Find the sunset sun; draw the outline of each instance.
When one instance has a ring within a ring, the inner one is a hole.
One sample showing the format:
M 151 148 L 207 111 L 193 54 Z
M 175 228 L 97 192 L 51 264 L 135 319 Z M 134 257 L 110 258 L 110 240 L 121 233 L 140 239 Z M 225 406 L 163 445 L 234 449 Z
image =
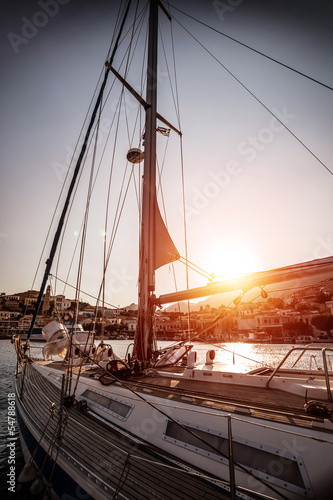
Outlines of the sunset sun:
M 244 274 L 255 271 L 256 266 L 254 254 L 249 249 L 237 244 L 228 244 L 220 246 L 210 253 L 208 263 L 208 271 L 214 274 L 217 279 L 226 279 L 235 277 Z

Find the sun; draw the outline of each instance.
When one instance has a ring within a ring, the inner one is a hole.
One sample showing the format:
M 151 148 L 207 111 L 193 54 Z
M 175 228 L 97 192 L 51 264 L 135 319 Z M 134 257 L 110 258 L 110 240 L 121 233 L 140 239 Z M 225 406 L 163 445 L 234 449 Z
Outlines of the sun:
M 255 271 L 255 259 L 253 254 L 249 249 L 237 244 L 224 244 L 215 249 L 209 254 L 208 265 L 209 269 L 206 270 L 214 274 L 217 279 L 226 279 L 236 277 L 240 275 Z

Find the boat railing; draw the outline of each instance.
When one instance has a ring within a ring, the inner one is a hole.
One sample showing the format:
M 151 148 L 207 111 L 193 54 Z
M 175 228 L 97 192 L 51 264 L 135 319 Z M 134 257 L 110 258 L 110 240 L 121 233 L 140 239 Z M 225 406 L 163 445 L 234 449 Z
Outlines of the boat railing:
M 284 376 L 285 374 L 284 366 L 287 364 L 287 360 L 292 358 L 291 357 L 296 354 L 299 353 L 296 359 L 291 366 L 291 370 L 295 370 L 296 367 L 301 361 L 304 356 L 305 355 L 310 353 L 309 360 L 309 365 L 310 371 L 313 363 L 318 371 L 322 370 L 325 378 L 326 388 L 328 400 L 331 401 L 333 400 L 330 385 L 330 380 L 329 371 L 332 371 L 332 367 L 331 358 L 333 355 L 333 347 L 318 347 L 309 345 L 304 347 L 295 347 L 289 350 L 289 351 L 284 357 L 274 370 L 268 379 L 266 384 L 266 388 L 268 388 L 271 381 L 276 375 L 284 369 Z M 315 353 L 321 354 L 322 364 L 322 368 L 319 364 Z

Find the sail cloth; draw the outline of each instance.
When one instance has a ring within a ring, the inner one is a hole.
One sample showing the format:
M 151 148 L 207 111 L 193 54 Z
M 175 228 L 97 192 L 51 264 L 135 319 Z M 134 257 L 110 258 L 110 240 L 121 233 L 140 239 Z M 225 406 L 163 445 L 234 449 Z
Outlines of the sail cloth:
M 155 241 L 154 264 L 154 269 L 156 270 L 162 266 L 177 260 L 181 257 L 180 256 L 171 238 L 162 218 L 158 205 L 156 197 L 155 199 Z
M 62 324 L 57 321 L 52 321 L 43 328 L 42 333 L 46 343 L 42 350 L 43 354 L 44 360 L 48 360 L 54 356 L 58 356 L 64 359 L 66 355 L 69 341 L 68 333 L 66 329 Z

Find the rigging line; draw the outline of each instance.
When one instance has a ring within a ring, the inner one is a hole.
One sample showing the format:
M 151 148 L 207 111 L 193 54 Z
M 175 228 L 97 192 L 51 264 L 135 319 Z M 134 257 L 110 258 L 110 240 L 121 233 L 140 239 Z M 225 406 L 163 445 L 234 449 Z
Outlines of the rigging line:
M 71 288 L 76 289 L 76 286 L 72 285 L 66 281 L 65 281 L 54 275 L 50 274 L 50 276 L 59 281 L 63 283 L 67 286 Z M 81 289 L 80 288 L 79 293 L 89 297 L 95 300 L 99 300 L 94 296 L 86 292 L 85 292 Z M 113 308 L 118 309 L 118 307 L 110 303 L 106 302 L 105 301 L 106 305 L 107 305 Z
M 295 133 L 291 131 L 283 121 L 279 118 L 247 87 L 215 56 L 189 31 L 175 18 L 174 18 L 179 25 L 208 53 L 215 60 L 249 93 L 259 104 L 263 107 L 294 137 L 314 158 L 333 176 L 333 171 L 330 170 L 316 155 L 310 148 L 308 148 L 302 140 L 298 138 Z
M 57 213 L 61 198 L 71 169 L 78 146 L 81 137 L 91 109 L 93 101 L 95 97 L 100 80 L 103 73 L 103 69 L 100 74 L 99 78 L 96 84 L 95 89 L 88 108 L 76 143 L 74 149 L 71 159 L 69 163 L 68 167 L 61 189 L 48 230 L 44 243 L 40 257 L 38 263 L 36 271 L 31 288 L 32 289 L 34 288 L 34 284 L 36 280 L 43 256 L 52 227 L 55 217 Z
M 207 344 L 222 350 L 229 353 L 245 359 L 249 361 L 256 362 L 254 363 L 259 364 L 265 367 L 273 369 L 274 367 L 263 362 L 255 359 L 253 359 L 238 353 L 234 351 L 232 351 L 216 344 L 212 342 L 207 341 Z
M 162 186 L 162 174 L 164 169 L 166 157 L 169 142 L 169 138 L 168 136 L 165 142 L 165 146 L 162 160 L 161 169 L 159 166 L 158 162 L 158 158 L 156 157 L 157 166 L 158 174 L 158 189 L 156 193 L 156 197 L 161 191 L 161 196 L 163 207 L 164 215 L 166 220 L 166 213 L 164 197 Z
M 112 46 L 114 41 L 115 35 L 117 31 L 121 19 L 121 15 L 122 3 L 124 2 L 120 2 L 119 5 L 117 15 L 115 22 L 115 27 L 113 31 L 112 37 L 108 51 L 107 56 L 107 60 L 109 59 L 111 52 Z M 125 7 L 124 8 L 125 10 Z
M 128 167 L 128 163 L 127 161 L 122 181 L 122 183 L 118 199 L 115 216 L 114 217 L 114 221 L 110 237 L 109 250 L 108 255 L 108 259 L 109 261 L 111 249 L 112 248 L 120 218 L 121 212 L 119 216 L 118 215 L 119 209 L 121 202 L 122 192 L 123 192 L 126 175 Z M 123 202 L 124 203 L 128 189 L 130 180 L 133 173 L 133 167 L 132 169 L 127 186 L 126 191 L 125 197 L 123 201 Z M 119 112 L 117 124 L 116 136 L 117 136 L 118 132 L 120 112 L 120 108 L 119 107 Z M 115 149 L 113 152 L 112 165 L 114 162 L 114 157 Z M 117 223 L 117 217 L 119 217 Z M 122 207 L 121 210 L 122 212 Z
M 119 28 L 120 20 L 123 18 L 126 8 L 125 2 L 121 1 L 119 5 L 117 16 L 115 23 L 115 27 L 113 31 L 112 37 L 106 60 L 109 60 L 111 51 L 112 45 L 114 41 L 116 33 Z M 123 37 L 119 42 L 119 46 L 122 44 L 127 35 L 131 28 L 130 26 L 128 30 L 123 36 Z
M 101 72 L 97 83 L 89 106 L 80 132 L 71 158 L 63 184 L 53 216 L 49 228 L 44 244 L 40 257 L 33 282 L 34 283 L 36 279 L 37 275 L 49 236 L 56 213 L 60 202 L 61 196 L 63 191 L 76 154 L 77 148 L 81 137 L 95 96 L 97 91 L 98 85 L 100 81 L 103 74 L 104 68 Z M 64 234 L 68 223 L 69 215 L 68 215 L 64 226 L 64 230 L 61 241 L 60 246 L 56 269 L 58 270 L 61 251 L 60 250 L 62 247 L 64 238 Z M 69 269 L 67 277 L 68 279 L 73 262 L 79 240 L 78 239 L 74 249 L 73 256 Z M 106 99 L 106 102 L 109 96 L 116 81 L 116 77 L 115 77 Z M 105 151 L 106 145 L 105 145 L 100 162 L 100 164 L 104 155 Z M 73 205 L 74 199 L 71 202 L 71 207 L 69 211 L 71 211 Z M 108 53 L 108 58 L 110 53 L 112 41 Z M 96 179 L 100 168 L 100 165 L 96 174 Z M 91 138 L 88 148 L 89 150 L 92 139 Z M 73 196 L 77 192 L 77 185 Z M 82 225 L 79 233 L 80 235 L 82 230 Z M 79 179 L 80 180 L 82 174 L 81 172 Z M 115 31 L 112 39 L 114 39 Z M 112 126 L 110 128 L 109 135 L 111 130 Z M 105 103 L 103 107 L 104 110 Z M 141 12 L 143 12 L 143 8 Z M 125 55 L 123 59 L 124 61 Z M 64 291 L 65 294 L 65 288 Z
M 210 280 L 212 279 L 212 275 L 203 269 L 201 267 L 190 261 L 185 259 L 185 257 L 181 256 L 180 257 L 180 258 L 185 260 L 184 264 L 186 264 L 186 263 L 190 264 L 195 268 L 200 270 L 203 274 L 204 275 Z
M 124 174 L 121 188 L 115 215 L 114 219 L 114 223 L 110 239 L 108 254 L 105 265 L 105 268 L 104 273 L 105 273 L 107 268 L 110 257 L 111 251 L 114 241 L 118 225 L 120 221 L 121 214 L 123 207 L 121 209 L 116 229 L 115 228 L 116 220 L 119 209 L 121 199 L 121 195 L 123 190 L 128 164 L 128 162 L 124 173 Z M 135 184 L 134 171 L 134 166 L 133 164 L 131 171 L 126 191 L 125 197 L 123 201 L 123 205 L 124 204 L 128 189 L 130 184 L 131 178 L 133 175 L 134 181 Z M 98 297 L 96 300 L 99 301 L 100 297 L 101 289 L 100 289 Z M 120 108 L 119 110 L 119 115 L 120 113 Z M 134 132 L 133 130 L 133 134 L 134 136 Z
M 129 138 L 129 142 L 130 148 L 132 147 L 134 140 L 135 131 L 138 127 L 139 133 L 139 137 L 141 138 L 143 133 L 143 129 L 142 131 L 140 116 L 141 106 L 139 106 L 138 109 L 135 121 L 133 128 L 132 136 L 133 137 Z M 133 163 L 132 168 L 134 187 L 135 193 L 138 205 L 138 207 L 140 206 L 140 202 L 139 185 L 137 185 L 137 182 L 134 173 L 135 163 L 134 165 Z M 125 109 L 126 117 L 126 121 L 128 121 L 128 117 Z M 140 147 L 140 141 L 141 143 L 140 139 L 139 142 L 138 147 Z M 137 165 L 140 167 L 140 164 Z M 140 176 L 139 174 L 139 178 L 140 180 Z M 137 124 L 139 123 L 140 125 Z
M 114 494 L 111 500 L 115 500 L 126 482 L 130 469 L 130 462 L 131 454 L 127 452 L 127 456 L 121 472 L 120 476 L 118 480 L 118 484 L 116 486 Z
M 181 168 L 182 190 L 183 212 L 184 239 L 185 248 L 185 252 L 186 262 L 188 261 L 188 243 L 187 236 L 186 213 L 185 181 L 184 176 L 184 167 L 183 144 L 182 135 L 180 135 L 180 150 Z M 175 57 L 174 42 L 172 23 L 171 23 L 171 30 L 172 52 L 173 56 L 174 76 L 175 80 L 176 102 L 176 114 L 177 114 L 179 130 L 181 130 L 180 108 L 179 101 L 179 97 L 177 81 L 177 77 Z M 190 331 L 190 303 L 188 299 L 187 303 L 188 309 L 187 313 L 188 323 L 188 331 Z M 186 264 L 186 286 L 189 290 L 189 277 L 188 268 Z M 180 304 L 179 309 L 180 311 Z
M 142 8 L 138 16 L 137 14 L 135 19 L 139 18 L 138 19 L 137 26 L 131 36 L 131 40 L 130 43 L 126 49 L 123 56 L 121 61 L 118 66 L 118 71 L 122 68 L 124 61 L 127 60 L 128 62 L 130 47 L 131 45 L 135 35 L 137 35 L 137 39 L 135 45 L 134 51 L 135 51 L 139 41 L 139 37 L 143 27 L 145 18 L 147 14 L 149 2 L 147 2 L 146 6 Z M 131 30 L 133 31 L 133 30 L 135 23 L 132 23 L 125 35 L 121 43 L 123 42 L 126 37 L 127 37 Z M 132 60 L 131 58 L 130 64 L 132 63 L 134 56 L 134 52 L 132 55 Z M 118 81 L 116 77 L 114 78 Z
M 121 95 L 119 101 L 119 110 L 116 131 L 116 135 L 114 143 L 112 162 L 112 164 L 109 181 L 109 189 L 108 200 L 109 198 L 112 175 L 114 163 L 115 149 L 116 138 L 118 133 L 120 117 L 120 113 L 124 92 L 124 87 L 123 85 Z M 125 73 L 126 74 L 128 69 L 130 57 L 130 46 L 127 51 L 127 59 Z M 120 194 L 116 210 L 115 221 L 118 213 L 121 196 L 121 192 Z M 122 192 L 127 169 L 127 165 L 124 173 L 122 186 L 121 189 Z M 110 245 L 112 240 L 114 232 L 115 223 L 114 223 L 111 234 L 110 241 Z M 140 34 L 143 24 L 141 21 L 141 25 L 139 33 Z M 132 33 L 131 44 L 132 44 L 134 33 Z M 104 269 L 104 274 L 106 271 L 107 263 Z M 133 32 L 135 25 L 133 22 Z M 135 31 L 136 31 L 140 28 L 138 26 Z M 109 255 L 106 260 L 109 261 Z M 143 14 L 142 16 L 142 20 L 143 22 Z M 125 57 L 124 55 L 123 62 L 124 61 Z M 110 248 L 109 251 L 110 254 Z M 127 119 L 127 114 L 126 117 Z
M 177 80 L 177 73 L 174 42 L 173 27 L 172 21 L 170 24 L 171 41 L 172 49 L 172 56 L 173 66 L 175 85 L 175 100 L 176 100 L 175 104 L 176 114 L 178 122 L 178 127 L 181 132 L 180 104 L 179 106 L 179 96 Z M 174 262 L 171 263 L 175 287 L 177 292 L 177 287 L 175 267 Z M 180 135 L 181 161 L 182 169 L 183 171 L 183 160 L 182 139 L 182 135 Z M 188 330 L 190 330 L 190 306 L 188 300 Z M 185 195 L 184 184 L 182 184 L 183 204 L 184 209 L 185 207 Z M 178 308 L 179 318 L 181 317 L 181 313 L 180 302 L 177 302 Z M 185 232 L 186 230 L 186 219 L 184 219 Z M 168 1 L 169 12 L 170 14 L 170 7 Z M 171 88 L 172 88 L 171 82 L 170 84 Z
M 138 17 L 142 16 L 142 19 L 146 13 L 148 9 L 149 1 L 142 7 L 142 8 L 138 16 L 136 17 Z M 122 45 L 122 44 L 130 32 L 132 28 L 132 25 L 131 25 L 123 36 L 121 40 L 119 42 L 118 46 Z M 127 48 L 126 51 L 128 50 Z
M 47 497 L 51 497 L 52 482 L 58 458 L 61 448 L 64 436 L 65 430 L 67 426 L 68 422 L 68 414 L 63 415 L 63 409 L 60 409 L 59 422 L 58 433 L 57 438 L 54 442 L 51 452 L 51 454 L 48 453 L 52 459 L 53 449 L 57 446 L 55 455 L 53 459 L 53 464 L 51 472 L 44 493 Z
M 85 125 L 92 107 L 93 102 L 96 95 L 98 87 L 104 72 L 104 64 L 101 71 L 88 107 L 82 126 L 75 145 L 71 159 L 68 166 L 67 170 L 57 202 L 52 218 L 45 240 L 40 257 L 38 263 L 36 271 L 31 287 L 33 289 L 41 262 L 50 233 L 57 211 L 61 198 L 63 192 L 71 169 L 79 143 L 81 137 L 82 137 Z M 116 28 L 115 28 L 108 52 L 108 58 L 111 51 L 112 45 L 116 32 Z M 117 25 L 120 10 L 120 6 L 116 22 L 116 27 Z M 57 265 L 58 267 L 59 260 Z
M 87 112 L 72 155 L 63 185 L 63 189 L 72 166 L 75 157 L 79 142 L 83 134 L 84 127 L 87 121 L 88 115 L 91 109 L 93 101 L 97 91 L 98 85 L 105 70 L 104 64 L 97 83 Z M 82 168 L 75 188 L 74 195 L 70 205 L 69 212 L 66 219 L 59 249 L 56 269 L 56 273 L 58 273 L 59 264 L 60 260 L 61 249 L 63 244 L 65 233 L 67 226 L 69 218 L 69 213 L 71 212 L 78 187 L 80 181 L 82 176 Z M 96 131 L 96 126 L 95 124 L 92 136 L 89 142 L 85 159 L 82 166 L 84 166 L 88 156 L 93 137 Z M 103 110 L 117 79 L 114 77 L 113 81 L 109 90 L 107 97 L 103 106 Z M 69 267 L 68 276 L 70 272 L 76 251 L 79 239 L 78 239 L 74 249 L 73 256 L 71 263 Z M 96 175 L 97 180 L 97 177 L 104 154 L 106 146 L 105 144 L 100 163 Z M 108 58 L 110 53 L 112 42 L 108 51 Z M 83 222 L 79 231 L 79 235 L 81 234 Z M 115 31 L 112 38 L 113 41 L 115 35 Z M 112 128 L 112 122 L 111 124 L 109 134 Z M 96 181 L 95 179 L 94 186 Z M 123 61 L 125 57 L 124 55 Z
M 158 159 L 157 161 L 158 175 L 159 179 L 158 188 L 158 192 L 161 191 L 161 196 L 166 227 L 168 231 L 169 232 L 168 228 L 166 210 L 165 205 L 165 201 L 162 186 L 162 173 L 164 168 L 167 150 L 169 142 L 169 137 L 167 137 L 167 139 L 163 156 L 161 169 L 159 168 Z M 173 275 L 174 285 L 177 292 L 177 288 L 178 290 L 177 284 L 174 262 L 171 262 L 171 264 Z M 180 316 L 181 311 L 180 310 L 180 305 L 178 301 L 178 312 Z
M 215 320 L 218 324 L 219 321 L 223 321 L 231 317 L 237 312 L 244 308 L 248 304 L 252 302 L 261 296 L 261 293 L 257 296 L 250 300 L 252 301 L 242 305 L 241 307 L 237 307 L 236 310 L 229 311 L 231 312 L 222 317 L 221 313 L 211 324 L 206 327 L 205 327 L 204 331 L 200 332 L 200 334 L 212 327 Z M 262 365 L 266 367 L 273 368 L 272 366 L 258 360 L 252 359 L 233 351 L 231 351 L 223 347 L 219 346 L 212 342 L 206 341 L 207 343 L 208 344 L 230 353 L 246 359 L 257 363 Z M 232 300 L 226 308 L 227 309 L 230 305 L 232 302 Z M 192 341 L 195 336 L 191 338 Z
M 173 58 L 174 75 L 175 83 L 176 101 L 177 105 L 176 108 L 178 123 L 178 127 L 181 132 L 181 124 L 180 111 L 179 96 L 178 87 L 177 80 L 178 82 L 177 75 L 176 63 L 175 52 L 174 39 L 173 28 L 173 24 L 172 22 L 170 23 L 171 33 L 172 52 Z M 170 10 L 170 5 L 169 7 L 169 12 Z M 168 4 L 169 6 L 169 2 L 168 0 Z
M 179 262 L 191 269 L 202 276 L 207 279 L 207 275 L 200 271 L 195 267 L 191 266 L 193 265 L 188 261 L 187 262 L 185 258 L 181 257 L 179 260 Z
M 183 146 L 182 136 L 180 136 L 180 140 L 181 162 L 181 169 L 182 187 L 183 209 L 183 220 L 184 232 L 185 254 L 186 262 L 188 262 L 188 246 L 187 233 L 186 216 L 185 193 L 185 188 L 184 169 Z M 189 290 L 189 278 L 188 267 L 186 264 L 186 289 Z M 187 303 L 188 307 L 188 330 L 190 330 L 190 305 L 188 299 Z
M 188 17 L 202 25 L 217 33 L 250 50 L 292 71 L 320 85 L 330 90 L 333 90 L 333 88 L 330 86 L 304 73 L 262 52 L 220 31 L 188 14 L 180 9 L 172 5 L 168 2 L 171 7 Z M 178 22 L 176 18 L 173 15 L 172 17 Z
M 120 208 L 120 212 L 118 216 L 118 220 L 116 222 L 116 214 L 115 216 L 114 223 L 113 227 L 109 244 L 108 252 L 106 262 L 106 269 L 107 267 L 110 259 L 113 246 L 120 221 L 124 205 L 133 173 L 133 167 L 130 175 L 127 185 L 123 200 Z M 99 291 L 97 301 L 100 301 L 101 289 L 102 285 L 101 284 Z M 121 198 L 121 193 L 120 196 L 118 200 L 117 212 L 118 212 L 120 204 Z M 126 171 L 123 178 L 123 183 L 124 185 L 124 178 L 125 180 Z M 123 189 L 123 185 L 122 187 L 121 192 Z M 115 307 L 117 306 L 112 306 Z
M 169 142 L 169 138 L 168 136 L 166 143 L 161 169 L 160 170 L 158 163 L 158 159 L 157 162 L 158 174 L 159 180 L 158 187 L 161 192 L 161 196 L 166 227 L 169 233 L 168 227 L 166 211 L 165 204 L 164 196 L 162 186 L 162 174 L 165 162 L 166 154 Z M 171 262 L 172 271 L 173 275 L 173 279 L 176 292 L 178 290 L 177 283 L 176 275 L 175 271 L 174 262 Z M 180 316 L 181 316 L 180 304 L 178 301 L 178 311 L 180 322 L 181 320 Z
M 111 164 L 108 187 L 108 192 L 106 210 L 105 234 L 105 249 L 104 262 L 103 277 L 105 276 L 106 268 L 106 241 L 107 231 L 108 215 L 110 199 L 111 187 L 115 159 L 116 145 L 119 130 L 120 116 L 121 111 L 124 92 L 124 87 L 122 88 L 120 96 L 118 103 L 119 107 L 118 108 L 118 113 L 113 147 Z M 117 213 L 118 207 L 116 209 L 115 218 L 117 217 Z M 113 228 L 112 229 L 110 238 L 112 238 Z M 123 180 L 126 173 L 126 168 L 125 170 Z
M 238 311 L 242 309 L 247 305 L 245 304 L 241 305 L 243 306 L 236 306 L 236 308 L 224 316 L 222 316 L 222 313 L 217 316 L 210 324 L 205 326 L 202 330 L 191 337 L 188 341 L 189 342 L 191 341 L 198 336 L 204 333 L 211 328 L 214 324 L 229 318 L 233 316 L 234 315 L 236 311 Z M 253 298 L 249 303 L 253 302 L 255 300 L 262 295 L 260 293 L 258 296 Z M 228 309 L 233 300 L 226 306 L 226 309 Z M 186 341 L 183 341 L 179 344 L 182 345 L 186 343 Z
M 140 21 L 138 21 L 138 25 L 132 35 L 130 44 L 126 51 L 127 53 L 128 51 L 128 56 L 126 64 L 125 74 L 124 78 L 126 78 L 127 72 L 129 68 L 132 64 L 134 59 L 136 50 L 139 42 L 140 35 L 143 29 L 145 17 L 147 16 L 148 8 L 148 3 L 147 3 L 145 12 L 141 11 L 142 12 L 141 17 L 142 17 Z M 137 37 L 131 57 L 130 56 L 130 50 L 135 34 Z M 145 53 L 146 46 L 146 42 L 145 41 L 144 52 Z M 143 65 L 142 68 L 143 70 Z
M 178 121 L 179 123 L 179 117 L 177 111 L 177 105 L 175 96 L 171 80 L 171 77 L 165 48 L 164 43 L 163 37 L 159 26 L 159 34 L 163 50 L 164 58 L 167 70 L 170 87 L 172 95 L 172 97 Z
M 77 291 L 81 288 L 82 277 L 83 265 L 85 250 L 85 246 L 89 216 L 91 196 L 94 185 L 94 176 L 96 156 L 97 146 L 99 135 L 99 128 L 101 116 L 102 108 L 102 101 L 101 99 L 99 111 L 97 122 L 94 147 L 93 152 L 92 162 L 90 174 L 89 183 L 87 194 L 86 208 L 85 212 L 83 229 L 82 234 L 80 256 L 79 261 L 77 281 Z M 79 294 L 80 293 L 76 292 L 76 304 L 75 321 L 73 325 L 78 322 L 79 308 Z
M 82 275 L 84 255 L 85 251 L 85 244 L 87 232 L 90 204 L 91 197 L 93 185 L 94 172 L 95 168 L 96 152 L 101 114 L 102 100 L 101 102 L 97 124 L 93 154 L 89 182 L 84 220 L 81 242 L 81 247 L 79 261 L 77 283 L 77 289 L 81 288 Z M 75 317 L 75 323 L 77 323 L 79 311 L 79 295 L 80 294 L 76 293 L 76 301 L 77 301 Z
M 115 113 L 114 113 L 112 121 L 110 125 L 108 133 L 101 156 L 98 167 L 95 177 L 92 192 L 93 192 L 100 170 L 105 153 L 108 141 L 111 133 L 113 129 L 113 125 L 117 114 L 116 112 L 118 108 L 121 99 L 120 95 L 118 102 Z M 74 249 L 71 261 L 68 270 L 66 279 L 68 280 L 74 260 L 79 241 L 79 237 L 76 243 Z M 108 95 L 103 106 L 103 111 L 106 105 L 106 100 L 109 99 L 111 91 L 112 91 L 116 78 L 114 78 L 112 85 L 108 93 Z M 71 203 L 70 210 L 71 211 L 73 206 L 74 200 L 78 187 L 77 185 L 75 190 L 73 199 Z M 82 231 L 83 227 L 84 220 L 83 220 L 80 228 L 78 236 L 80 236 Z M 93 138 L 93 136 L 89 143 L 88 149 L 90 149 Z M 69 213 L 65 225 L 65 230 L 66 228 L 68 223 L 69 217 Z M 62 247 L 64 236 L 65 231 L 64 232 L 62 238 L 60 247 Z M 57 270 L 58 270 L 60 254 L 58 258 Z M 80 182 L 82 174 L 82 170 L 81 172 L 78 184 Z M 87 158 L 86 156 L 84 163 L 85 166 Z M 96 126 L 93 133 L 96 134 Z
M 135 54 L 143 27 L 144 23 L 144 19 L 147 13 L 147 8 L 145 12 L 141 11 L 142 13 L 141 20 L 138 21 L 138 26 L 136 29 L 135 24 L 137 17 L 137 13 L 139 2 L 138 0 L 137 5 L 135 17 L 135 22 L 134 20 L 132 34 L 129 46 L 127 50 L 128 55 L 127 57 L 126 64 L 124 72 L 124 79 L 126 80 L 130 68 L 133 62 Z M 133 129 L 133 134 L 131 139 L 130 136 L 126 106 L 126 102 L 124 97 L 125 120 L 126 120 L 128 139 L 131 148 L 132 145 L 135 131 L 138 119 L 138 114 L 135 121 Z M 137 37 L 133 50 L 132 47 L 135 34 Z M 131 50 L 133 51 L 131 55 Z M 141 127 L 139 130 L 141 131 Z M 147 5 L 148 8 L 148 2 Z
M 101 156 L 98 168 L 96 174 L 93 187 L 93 192 L 97 179 L 101 166 L 105 153 L 108 140 L 112 131 L 113 124 L 116 117 L 116 112 L 115 112 L 112 120 Z M 74 193 L 74 194 L 66 220 L 60 246 L 61 250 L 63 244 L 65 233 L 69 219 L 70 213 L 73 207 L 74 201 L 82 175 L 82 168 L 80 174 Z M 94 135 L 96 132 L 96 125 L 95 125 L 92 136 L 89 143 L 86 156 L 82 165 L 85 166 L 93 139 Z M 67 279 L 68 279 L 73 263 L 79 241 L 79 237 L 74 249 L 72 259 L 68 271 L 67 275 Z M 109 90 L 102 109 L 104 110 L 106 103 L 109 98 L 117 79 L 114 77 L 112 84 Z M 60 258 L 60 251 L 59 249 L 59 254 L 57 264 L 56 272 L 58 273 L 59 262 Z M 80 237 L 83 226 L 83 220 L 81 226 L 79 233 Z M 116 111 L 119 105 L 119 101 L 116 109 Z
M 149 33 L 147 28 L 146 32 L 144 48 L 142 65 L 141 72 L 141 79 L 140 84 L 141 86 L 140 91 L 141 89 L 141 94 L 139 95 L 143 95 L 144 88 L 147 74 L 146 76 L 145 68 L 147 64 L 146 59 L 147 61 L 148 55 L 148 37 Z M 144 130 L 145 133 L 145 110 L 143 110 L 142 106 L 139 106 L 140 112 L 140 130 Z M 141 226 L 141 218 L 140 220 L 140 228 Z
M 141 139 L 143 136 L 142 113 L 142 106 L 139 106 L 136 117 L 131 138 L 129 132 L 128 133 L 129 144 L 131 148 L 134 141 L 135 130 L 138 128 L 139 134 L 138 148 L 140 148 Z M 134 174 L 134 164 L 132 167 L 133 180 L 134 184 L 135 193 L 139 210 L 139 219 L 140 217 L 140 177 L 141 179 L 140 170 L 140 164 L 138 164 L 139 174 L 137 184 L 136 178 Z M 143 27 L 144 16 L 142 15 L 141 25 L 140 29 L 135 46 L 133 50 L 132 57 L 130 62 L 130 66 L 132 64 L 139 39 L 139 36 Z M 140 95 L 143 95 L 144 81 L 144 61 L 143 61 L 141 74 Z M 148 29 L 146 32 L 144 48 L 143 55 L 144 53 L 144 60 L 146 56 L 146 51 L 148 40 Z M 129 131 L 128 122 L 128 117 L 127 112 L 125 107 L 126 119 L 126 123 Z M 146 17 L 148 10 L 148 2 L 146 5 L 146 10 L 144 14 Z M 138 226 L 141 227 L 141 224 Z
M 110 195 L 112 178 L 114 163 L 115 149 L 115 145 L 117 140 L 119 125 L 120 116 L 121 102 L 124 98 L 124 87 L 123 85 L 120 97 L 119 110 L 116 133 L 114 143 L 113 154 L 112 158 L 111 169 L 109 179 L 107 200 L 105 216 L 105 224 L 103 248 L 103 263 L 102 286 L 102 316 L 101 331 L 102 337 L 104 334 L 104 313 L 105 291 L 106 258 L 107 252 L 107 245 L 106 247 L 108 224 L 108 216 L 110 200 Z M 126 78 L 129 69 L 131 52 L 135 31 L 137 19 L 137 14 L 139 3 L 137 0 L 133 24 L 132 25 L 132 32 L 129 46 L 127 50 L 128 54 L 126 60 L 125 72 L 124 73 Z M 128 135 L 129 134 L 127 116 L 125 107 L 126 122 Z M 96 305 L 96 316 L 97 314 L 97 303 Z
M 112 240 L 110 240 L 107 262 L 107 264 L 110 258 L 113 246 L 120 221 L 122 213 L 126 199 L 129 187 L 133 173 L 133 169 L 132 169 L 122 201 L 121 206 L 120 205 L 121 198 L 119 198 L 118 204 L 119 202 L 120 210 L 117 206 L 117 212 L 118 210 L 119 209 L 119 215 L 117 214 L 118 218 L 117 223 L 115 218 L 115 222 L 114 227 L 112 235 Z
M 102 333 L 103 335 L 104 315 L 105 289 L 105 277 L 107 266 L 106 262 L 107 256 L 106 243 L 107 239 L 108 219 L 108 215 L 110 199 L 110 195 L 112 176 L 114 163 L 115 147 L 116 139 L 117 139 L 122 101 L 124 98 L 124 85 L 122 89 L 119 102 L 119 110 L 116 133 L 114 144 L 112 161 L 112 165 L 109 178 L 109 183 L 107 201 L 105 221 L 105 225 L 104 248 L 103 266 L 102 289 L 103 297 L 102 302 L 103 306 L 102 311 Z M 137 41 L 134 48 L 132 58 L 131 57 L 131 52 L 134 36 L 138 28 L 136 28 L 137 15 L 139 2 L 137 2 L 135 14 L 134 19 L 132 26 L 132 33 L 131 37 L 130 44 L 127 50 L 127 54 L 125 70 L 124 74 L 127 75 L 131 61 L 133 61 L 134 54 L 142 27 L 143 23 L 141 21 L 141 25 L 138 35 Z M 126 110 L 126 106 L 124 106 L 125 109 L 126 125 L 128 136 L 129 143 L 132 144 L 129 136 L 129 131 L 128 120 Z M 142 21 L 143 21 L 144 16 L 142 15 Z M 97 303 L 96 307 L 99 305 Z M 125 56 L 123 60 L 124 62 Z M 136 121 L 137 124 L 137 118 Z M 134 136 L 134 130 L 133 133 Z
M 168 227 L 166 211 L 165 204 L 164 196 L 162 186 L 162 174 L 164 167 L 167 150 L 169 142 L 169 137 L 167 137 L 164 154 L 162 162 L 162 166 L 160 170 L 157 159 L 157 163 L 159 182 L 158 187 L 161 192 L 161 196 L 166 227 L 169 233 Z M 171 267 L 172 269 L 173 279 L 176 292 L 178 289 L 174 262 L 171 262 Z M 181 316 L 180 304 L 178 301 L 178 310 L 180 321 L 181 321 L 180 315 Z
M 100 104 L 108 78 L 109 70 L 105 69 L 103 82 L 100 89 L 89 123 L 88 127 L 80 153 L 79 157 L 77 161 L 69 188 L 52 244 L 48 260 L 47 260 L 43 278 L 31 323 L 27 336 L 27 342 L 29 341 L 41 304 L 43 297 L 45 288 L 51 269 L 62 231 L 67 212 L 81 166 L 83 158 L 85 154 L 90 135 Z M 121 25 L 110 60 L 110 64 L 111 66 L 116 53 L 124 24 L 128 13 L 131 0 L 129 0 L 124 18 Z
M 60 314 L 58 308 L 57 309 L 56 299 L 54 302 L 54 308 L 53 312 L 55 312 L 58 322 L 61 323 L 62 321 L 61 317 L 60 319 Z M 56 287 L 53 292 L 52 284 L 52 280 L 51 282 L 52 276 L 51 274 L 49 277 L 50 278 L 50 282 L 51 292 L 54 297 L 55 295 L 54 291 L 55 293 Z

